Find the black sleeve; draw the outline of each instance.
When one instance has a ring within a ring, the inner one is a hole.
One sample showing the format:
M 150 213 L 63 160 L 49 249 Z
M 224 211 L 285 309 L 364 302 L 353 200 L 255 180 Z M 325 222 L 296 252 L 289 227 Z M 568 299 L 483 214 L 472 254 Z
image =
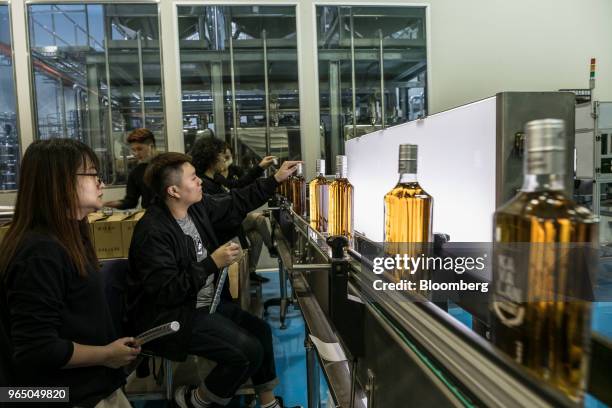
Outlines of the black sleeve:
M 215 175 L 215 181 L 220 184 L 230 189 L 244 187 L 252 183 L 260 177 L 264 173 L 264 169 L 257 165 L 248 171 L 250 172 L 243 175 L 238 179 L 225 178 L 225 177 L 219 174 Z
M 258 208 L 265 203 L 268 199 L 272 197 L 278 184 L 273 176 L 269 176 L 271 177 L 258 179 L 254 182 L 246 187 L 233 189 L 227 194 L 217 195 L 205 195 L 200 204 L 204 206 L 206 212 L 214 228 L 224 229 L 238 228 L 248 213 Z
M 135 168 L 128 176 L 126 191 L 125 197 L 121 201 L 121 205 L 117 208 L 122 210 L 134 208 L 138 205 L 138 200 L 142 194 L 138 178 L 142 172 Z
M 130 269 L 138 274 L 137 278 L 147 295 L 155 298 L 159 304 L 171 306 L 183 303 L 185 295 L 196 293 L 205 284 L 207 276 L 218 271 L 216 265 L 210 256 L 199 262 L 191 262 L 183 268 L 181 260 L 175 258 L 172 240 L 169 236 L 156 232 L 146 234 L 130 253 Z
M 63 323 L 61 315 L 65 302 L 68 274 L 75 272 L 67 265 L 63 265 L 61 261 L 56 259 L 39 257 L 32 257 L 11 267 L 9 281 L 7 285 L 7 296 L 11 326 L 10 330 L 13 344 L 14 359 L 16 366 L 27 366 L 48 369 L 58 369 L 66 365 L 72 356 L 74 346 L 71 340 L 59 338 L 59 330 Z

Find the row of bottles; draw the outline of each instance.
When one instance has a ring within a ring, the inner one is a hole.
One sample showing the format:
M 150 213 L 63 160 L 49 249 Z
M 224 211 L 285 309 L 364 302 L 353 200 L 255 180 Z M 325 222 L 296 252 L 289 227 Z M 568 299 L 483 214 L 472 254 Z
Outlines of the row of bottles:
M 296 173 L 292 175 L 287 179 L 278 185 L 277 192 L 291 201 L 293 205 L 294 212 L 302 216 L 306 216 L 306 191 L 305 180 L 303 174 L 303 166 L 300 162 L 297 166 Z
M 571 301 L 565 297 L 576 294 L 576 283 L 590 273 L 588 268 L 576 267 L 576 262 L 563 244 L 597 243 L 597 220 L 589 211 L 573 202 L 565 189 L 565 124 L 562 120 L 545 119 L 529 122 L 525 129 L 524 183 L 520 192 L 494 213 L 494 242 L 491 314 L 491 341 L 501 350 L 544 381 L 560 390 L 575 401 L 583 400 L 588 352 L 591 305 L 582 295 Z M 417 145 L 404 144 L 399 147 L 398 182 L 384 197 L 384 237 L 386 253 L 416 255 L 432 240 L 433 199 L 417 182 Z M 325 178 L 325 161 L 317 161 L 317 175 L 309 184 L 310 227 L 324 233 L 353 237 L 353 188 L 347 178 L 347 156 L 336 156 L 336 180 L 331 181 Z M 299 188 L 300 194 L 286 189 L 285 195 L 292 198 L 296 212 L 304 210 L 305 184 L 302 177 L 300 183 L 289 184 L 287 189 Z M 524 245 L 522 250 L 504 245 Z M 394 274 L 397 279 L 413 278 Z
M 317 160 L 316 165 L 317 176 L 308 183 L 309 195 L 310 224 L 312 228 L 322 233 L 345 236 L 351 241 L 353 237 L 353 187 L 348 180 L 347 175 L 348 171 L 347 156 L 339 155 L 336 159 L 336 179 L 328 180 L 325 176 L 325 160 Z M 306 216 L 306 184 L 304 180 L 302 164 L 300 164 L 296 173 L 287 180 L 279 185 L 278 192 L 289 199 L 292 203 L 294 212 L 301 216 Z

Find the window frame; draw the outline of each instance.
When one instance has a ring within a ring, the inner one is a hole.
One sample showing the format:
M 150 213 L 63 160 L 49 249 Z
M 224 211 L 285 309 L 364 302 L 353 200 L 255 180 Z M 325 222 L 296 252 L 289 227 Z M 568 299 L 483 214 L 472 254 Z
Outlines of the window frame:
M 8 17 L 11 55 L 10 57 L 12 62 L 11 67 L 13 81 L 15 105 L 16 125 L 17 138 L 18 142 L 19 162 L 20 163 L 25 151 L 22 140 L 21 124 L 20 122 L 18 94 L 17 89 L 17 78 L 14 55 L 15 55 L 15 39 L 13 31 L 13 19 L 10 0 L 0 0 L 0 6 L 7 6 Z M 17 190 L 0 190 L 0 196 L 2 195 L 15 194 Z M 19 188 L 19 178 L 18 176 L 17 189 Z M 4 203 L 0 203 L 1 206 Z
M 35 86 L 35 78 L 33 68 L 32 56 L 30 51 L 32 46 L 31 42 L 29 21 L 30 17 L 30 6 L 43 5 L 102 5 L 143 4 L 156 5 L 157 24 L 159 35 L 160 85 L 162 92 L 163 103 L 162 104 L 164 125 L 162 134 L 164 141 L 163 145 L 165 151 L 169 151 L 168 128 L 166 124 L 168 121 L 166 89 L 165 85 L 164 70 L 162 23 L 161 6 L 160 0 L 60 0 L 56 1 L 50 0 L 27 0 L 23 2 L 24 12 L 24 21 L 26 37 L 25 40 L 28 64 L 29 94 L 29 105 L 31 110 L 32 126 L 32 134 L 30 142 L 40 139 L 38 115 L 36 103 Z M 120 184 L 112 184 L 105 186 L 105 190 L 122 189 L 127 185 L 127 177 L 125 182 Z M 23 146 L 22 156 L 28 146 Z

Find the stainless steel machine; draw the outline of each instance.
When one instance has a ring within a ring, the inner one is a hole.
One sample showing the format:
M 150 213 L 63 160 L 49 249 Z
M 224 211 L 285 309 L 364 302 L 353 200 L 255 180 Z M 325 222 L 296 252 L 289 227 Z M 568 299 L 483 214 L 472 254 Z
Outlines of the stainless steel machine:
M 372 290 L 372 281 L 377 278 L 368 267 L 368 254 L 376 244 L 357 234 L 353 249 L 348 249 L 344 237 L 325 237 L 312 229 L 306 220 L 292 212 L 290 204 L 280 201 L 271 205 L 274 234 L 279 250 L 279 270 L 281 285 L 281 325 L 284 321 L 286 305 L 293 302 L 300 308 L 305 321 L 309 408 L 319 407 L 319 367 L 323 373 L 336 407 L 475 406 L 500 407 L 569 407 L 575 404 L 555 390 L 536 380 L 528 373 L 494 348 L 486 339 L 487 293 L 481 299 L 466 299 L 457 303 L 442 299 L 416 302 L 405 292 Z M 591 344 L 591 358 L 588 392 L 604 403 L 612 404 L 609 367 L 612 362 L 612 342 L 594 334 Z M 345 357 L 339 361 L 324 360 L 325 351 L 312 341 L 310 335 L 330 345 L 341 349 Z M 474 317 L 471 328 L 455 320 L 453 312 L 457 307 L 467 311 Z M 438 241 L 438 250 L 446 244 Z M 292 289 L 290 294 L 287 285 L 289 280 Z

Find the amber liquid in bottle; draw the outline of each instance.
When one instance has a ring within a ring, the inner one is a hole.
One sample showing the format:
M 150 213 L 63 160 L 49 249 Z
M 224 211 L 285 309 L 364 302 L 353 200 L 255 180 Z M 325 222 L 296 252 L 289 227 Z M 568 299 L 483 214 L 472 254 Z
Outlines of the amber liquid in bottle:
M 293 209 L 295 213 L 301 216 L 304 216 L 306 212 L 306 185 L 304 177 L 301 175 L 297 175 L 295 176 L 291 176 L 289 180 L 289 198 L 293 205 Z
M 337 178 L 330 184 L 329 188 L 328 231 L 330 235 L 342 235 L 347 237 L 350 243 L 353 237 L 353 187 L 346 178 Z
M 324 175 L 320 174 L 309 182 L 309 207 L 310 227 L 322 233 L 328 232 L 328 199 L 330 181 L 326 179 Z
M 405 254 L 411 257 L 418 257 L 427 250 L 427 243 L 432 241 L 432 221 L 433 199 L 429 194 L 425 192 L 416 180 L 416 174 L 402 174 L 399 183 L 384 197 L 385 211 L 385 251 L 388 255 Z M 417 282 L 421 279 L 426 279 L 430 276 L 422 269 L 410 274 L 410 271 L 396 270 L 393 275 L 397 280 L 404 279 Z
M 433 200 L 431 196 L 424 191 L 417 181 L 417 145 L 403 144 L 399 146 L 399 157 L 398 170 L 400 174 L 400 178 L 396 186 L 384 196 L 384 216 L 385 221 L 384 230 L 385 251 L 387 255 L 404 254 L 410 257 L 417 257 L 425 253 L 428 249 L 428 243 L 432 241 L 432 222 Z M 393 272 L 393 277 L 398 280 L 402 279 L 417 282 L 421 279 L 427 279 L 429 275 L 426 270 L 408 271 L 398 269 Z
M 416 180 L 415 175 L 403 174 L 398 183 L 384 198 L 385 208 L 385 236 L 384 238 L 386 243 L 420 243 L 432 241 L 432 220 L 433 198 L 426 192 L 422 188 Z
M 494 230 L 496 246 L 493 291 L 491 331 L 493 343 L 516 361 L 576 401 L 582 400 L 585 383 L 589 342 L 591 303 L 580 296 L 573 299 L 565 298 L 575 292 L 577 283 L 583 278 L 575 274 L 589 274 L 588 268 L 576 267 L 576 252 L 571 252 L 566 244 L 589 243 L 597 242 L 597 220 L 587 209 L 574 203 L 564 191 L 563 174 L 529 174 L 528 168 L 522 190 L 513 199 L 497 210 L 494 216 Z M 512 299 L 512 294 L 520 294 L 520 299 Z M 535 154 L 541 163 L 547 156 L 539 157 Z

